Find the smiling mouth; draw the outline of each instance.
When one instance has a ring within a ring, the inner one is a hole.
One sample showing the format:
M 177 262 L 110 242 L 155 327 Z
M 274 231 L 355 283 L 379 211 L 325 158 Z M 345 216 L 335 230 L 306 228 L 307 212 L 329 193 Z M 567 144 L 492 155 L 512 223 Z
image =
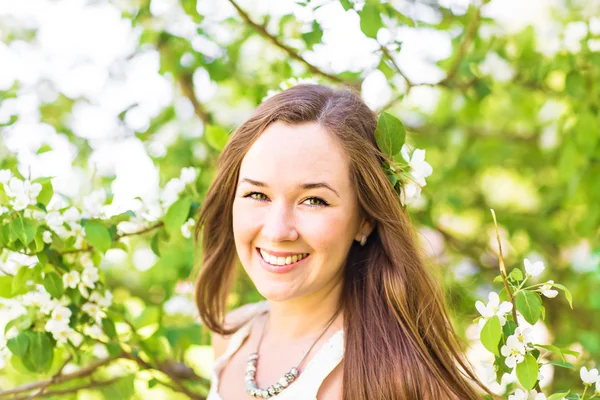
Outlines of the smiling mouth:
M 289 256 L 284 257 L 280 256 L 275 256 L 270 254 L 266 251 L 262 249 L 258 248 L 259 253 L 263 260 L 269 264 L 275 266 L 283 266 L 293 264 L 308 257 L 309 257 L 310 253 L 300 253 Z

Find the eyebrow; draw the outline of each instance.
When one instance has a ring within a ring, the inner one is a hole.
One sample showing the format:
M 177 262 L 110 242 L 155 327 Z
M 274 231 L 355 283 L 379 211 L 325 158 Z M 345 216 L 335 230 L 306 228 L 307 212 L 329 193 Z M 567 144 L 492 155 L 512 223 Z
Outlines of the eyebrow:
M 325 182 L 315 182 L 313 183 L 306 183 L 299 185 L 300 188 L 307 189 L 324 188 L 328 189 L 333 192 L 339 197 L 340 197 L 339 193 L 328 184 Z M 240 180 L 238 185 L 244 182 L 247 182 L 253 185 L 267 188 L 268 186 L 266 183 L 258 181 L 245 177 Z

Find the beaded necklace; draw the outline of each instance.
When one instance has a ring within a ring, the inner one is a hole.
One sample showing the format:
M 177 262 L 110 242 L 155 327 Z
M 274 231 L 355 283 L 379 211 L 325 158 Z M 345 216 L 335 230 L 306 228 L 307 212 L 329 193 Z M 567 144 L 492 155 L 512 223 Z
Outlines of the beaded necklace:
M 245 378 L 246 384 L 246 392 L 253 397 L 268 399 L 280 393 L 290 385 L 300 374 L 299 368 L 302 363 L 311 350 L 331 325 L 342 310 L 341 306 L 329 321 L 325 328 L 306 352 L 296 367 L 292 367 L 288 373 L 287 373 L 274 384 L 265 389 L 259 388 L 255 380 L 259 355 L 258 355 L 264 332 L 270 314 L 268 314 L 264 324 L 258 344 L 255 352 L 251 353 L 248 358 Z

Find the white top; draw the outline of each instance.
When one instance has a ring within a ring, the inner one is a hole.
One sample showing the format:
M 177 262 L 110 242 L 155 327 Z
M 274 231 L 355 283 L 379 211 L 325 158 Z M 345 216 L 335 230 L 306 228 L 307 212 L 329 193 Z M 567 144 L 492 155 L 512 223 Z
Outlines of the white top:
M 342 328 L 336 332 L 322 345 L 297 378 L 281 393 L 270 398 L 277 400 L 316 400 L 319 388 L 324 380 L 335 367 L 339 364 L 343 357 L 344 345 L 344 333 Z M 211 378 L 212 385 L 206 400 L 223 400 L 218 393 L 220 373 L 231 357 L 240 347 L 248 335 L 250 330 L 251 319 L 232 335 L 226 350 L 222 355 L 215 360 Z M 261 301 L 248 308 L 248 317 L 256 315 L 268 310 L 268 301 Z M 239 385 L 245 385 L 244 381 L 240 381 Z M 248 394 L 248 399 L 253 398 Z

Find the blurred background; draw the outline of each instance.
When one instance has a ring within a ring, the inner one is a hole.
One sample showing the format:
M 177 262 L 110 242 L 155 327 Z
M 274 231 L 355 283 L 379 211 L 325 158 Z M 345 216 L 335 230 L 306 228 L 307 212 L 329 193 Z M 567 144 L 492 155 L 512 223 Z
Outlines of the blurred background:
M 410 147 L 426 149 L 426 159 L 434 168 L 420 199 L 408 206 L 420 241 L 442 275 L 458 332 L 471 346 L 466 353 L 486 380 L 487 351 L 475 342 L 475 302 L 502 285 L 491 281 L 498 273 L 497 245 L 490 207 L 496 210 L 507 267 L 522 267 L 524 258 L 545 263 L 546 269 L 538 281 L 551 279 L 566 285 L 574 295 L 573 310 L 562 295 L 546 301 L 546 319 L 535 325 L 536 341 L 582 351 L 582 357 L 570 360 L 578 370 L 543 367 L 542 387 L 566 389 L 579 384 L 578 366 L 600 358 L 600 2 L 596 0 L 406 0 L 374 1 L 330 0 L 0 0 L 0 169 L 10 169 L 27 178 L 53 176 L 54 196 L 85 211 L 95 210 L 108 216 L 131 210 L 150 221 L 158 221 L 181 194 L 192 166 L 196 174 L 186 190 L 197 209 L 213 176 L 216 160 L 229 132 L 246 119 L 263 98 L 303 80 L 334 86 L 354 86 L 373 110 L 391 112 L 404 122 Z M 209 333 L 202 330 L 197 319 L 189 278 L 198 255 L 187 230 L 170 236 L 150 231 L 123 239 L 124 246 L 107 250 L 100 264 L 102 278 L 114 296 L 114 301 L 130 313 L 142 338 L 157 345 L 158 356 L 190 367 L 199 378 L 187 387 L 204 394 L 212 361 Z M 64 394 L 59 398 L 187 398 L 191 396 L 155 383 L 153 374 L 122 362 L 104 374 L 122 376 L 115 384 Z M 40 379 L 40 375 L 21 371 L 6 353 L 0 364 L 0 388 L 4 389 Z M 229 301 L 231 308 L 261 299 L 246 276 L 241 273 Z M 1 274 L 11 275 L 21 262 L 16 254 L 3 250 L 0 256 Z M 105 357 L 108 350 L 97 344 L 89 348 L 90 359 Z M 15 317 L 0 305 L 0 328 Z M 145 225 L 118 226 L 124 234 Z M 80 367 L 67 363 L 67 371 Z

